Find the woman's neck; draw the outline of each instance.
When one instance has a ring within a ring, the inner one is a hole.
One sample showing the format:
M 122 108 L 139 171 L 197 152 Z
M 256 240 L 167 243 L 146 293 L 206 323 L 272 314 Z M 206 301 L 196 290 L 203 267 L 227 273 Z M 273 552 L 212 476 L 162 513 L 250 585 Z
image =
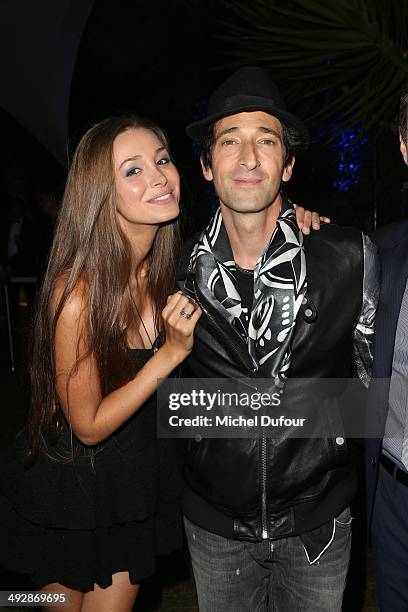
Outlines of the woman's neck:
M 139 273 L 141 269 L 143 270 L 143 264 L 152 247 L 154 241 L 159 227 L 158 225 L 140 225 L 130 226 L 127 224 L 125 228 L 123 228 L 130 245 L 132 253 L 132 276 Z

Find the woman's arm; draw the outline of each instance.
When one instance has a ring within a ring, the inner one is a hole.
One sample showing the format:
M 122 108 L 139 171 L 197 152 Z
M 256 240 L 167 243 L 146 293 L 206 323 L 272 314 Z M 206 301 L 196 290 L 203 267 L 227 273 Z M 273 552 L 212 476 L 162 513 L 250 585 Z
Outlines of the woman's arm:
M 55 346 L 57 378 L 57 390 L 64 414 L 71 425 L 73 432 L 84 444 L 95 445 L 107 438 L 133 415 L 157 389 L 159 378 L 166 378 L 187 356 L 193 347 L 193 334 L 195 325 L 201 315 L 201 311 L 198 307 L 190 319 L 181 317 L 179 313 L 185 307 L 191 309 L 191 301 L 179 292 L 171 296 L 162 314 L 166 332 L 166 340 L 162 347 L 153 355 L 131 381 L 102 398 L 99 376 L 94 357 L 90 355 L 80 360 L 76 371 L 69 376 L 78 358 L 87 353 L 87 347 L 83 339 L 85 313 L 83 296 L 79 290 L 72 294 L 66 303 L 58 320 L 56 329 Z

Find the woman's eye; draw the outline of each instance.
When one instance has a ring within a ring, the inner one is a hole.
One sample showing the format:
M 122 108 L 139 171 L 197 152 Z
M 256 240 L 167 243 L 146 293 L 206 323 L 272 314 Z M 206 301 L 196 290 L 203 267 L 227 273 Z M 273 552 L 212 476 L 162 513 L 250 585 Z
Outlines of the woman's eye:
M 167 164 L 171 162 L 171 160 L 168 156 L 161 158 L 157 161 L 157 165 L 163 165 Z
M 129 168 L 126 172 L 126 177 L 136 175 L 142 170 L 138 167 L 131 167 L 133 168 Z

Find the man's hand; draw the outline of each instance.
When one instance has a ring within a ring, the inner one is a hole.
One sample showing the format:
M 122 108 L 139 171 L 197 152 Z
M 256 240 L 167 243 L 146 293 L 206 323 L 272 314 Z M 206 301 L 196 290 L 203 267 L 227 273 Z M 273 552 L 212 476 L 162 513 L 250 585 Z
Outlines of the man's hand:
M 326 223 L 330 223 L 330 218 L 325 216 L 321 216 L 316 212 L 312 212 L 298 205 L 294 204 L 295 211 L 296 215 L 297 224 L 302 233 L 306 235 L 310 233 L 311 226 L 315 231 L 320 229 L 321 222 Z

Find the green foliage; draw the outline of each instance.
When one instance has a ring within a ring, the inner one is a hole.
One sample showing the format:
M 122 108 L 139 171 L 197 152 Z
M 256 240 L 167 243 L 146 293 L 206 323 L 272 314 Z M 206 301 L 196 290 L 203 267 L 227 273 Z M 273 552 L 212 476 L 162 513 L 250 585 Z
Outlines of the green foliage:
M 408 78 L 408 0 L 251 0 L 227 0 L 226 4 L 235 18 L 222 26 L 225 34 L 222 38 L 231 45 L 229 55 L 235 58 L 227 66 L 234 67 L 253 64 L 265 67 L 284 89 L 285 96 L 289 103 L 295 100 L 301 112 L 313 124 L 337 115 L 344 116 L 343 128 L 360 124 L 368 131 L 371 127 L 377 136 L 384 128 L 388 128 L 397 108 L 400 90 Z

